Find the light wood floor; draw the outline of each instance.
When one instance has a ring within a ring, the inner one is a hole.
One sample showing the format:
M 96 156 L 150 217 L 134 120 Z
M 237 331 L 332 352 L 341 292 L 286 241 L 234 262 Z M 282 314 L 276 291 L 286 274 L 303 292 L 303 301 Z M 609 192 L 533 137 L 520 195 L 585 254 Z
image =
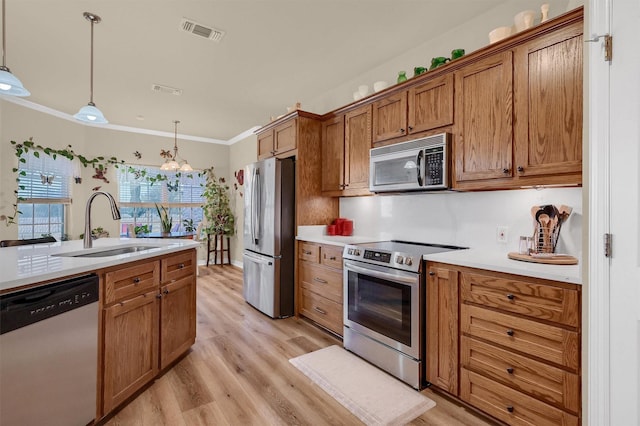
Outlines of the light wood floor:
M 105 424 L 110 425 L 148 425 L 152 426 L 215 425 L 361 425 L 359 420 L 289 363 L 288 359 L 341 342 L 303 319 L 292 318 L 272 320 L 245 303 L 242 297 L 242 271 L 232 266 L 214 266 L 209 268 L 201 267 L 197 285 L 197 339 L 189 354 Z M 411 425 L 489 425 L 470 412 L 429 390 L 422 393 L 437 402 L 437 406 L 413 421 Z

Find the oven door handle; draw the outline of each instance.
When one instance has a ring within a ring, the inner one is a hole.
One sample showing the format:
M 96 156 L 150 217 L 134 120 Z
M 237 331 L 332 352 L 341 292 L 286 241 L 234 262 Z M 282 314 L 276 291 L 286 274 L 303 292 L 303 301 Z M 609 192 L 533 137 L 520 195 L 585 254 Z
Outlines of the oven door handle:
M 367 267 L 365 268 L 357 265 L 351 262 L 344 261 L 344 268 L 349 271 L 360 273 L 374 277 L 388 280 L 390 281 L 408 284 L 414 284 L 418 282 L 417 278 L 418 278 L 417 274 L 401 273 L 403 272 L 395 273 L 390 273 L 381 271 L 377 269 L 372 269 L 376 267 L 374 266 Z

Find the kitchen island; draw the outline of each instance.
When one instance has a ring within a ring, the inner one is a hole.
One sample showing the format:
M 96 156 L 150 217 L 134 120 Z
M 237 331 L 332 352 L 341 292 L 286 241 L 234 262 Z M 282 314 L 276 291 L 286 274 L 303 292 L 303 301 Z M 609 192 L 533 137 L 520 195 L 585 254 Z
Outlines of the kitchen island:
M 195 343 L 196 325 L 196 279 L 197 263 L 196 248 L 200 243 L 191 240 L 153 239 L 126 239 L 108 238 L 94 241 L 92 248 L 84 250 L 82 240 L 12 247 L 0 249 L 0 266 L 4 270 L 0 282 L 0 294 L 6 294 L 89 274 L 96 274 L 99 280 L 98 327 L 96 334 L 98 341 L 96 419 L 101 419 L 125 404 L 142 389 L 174 364 Z

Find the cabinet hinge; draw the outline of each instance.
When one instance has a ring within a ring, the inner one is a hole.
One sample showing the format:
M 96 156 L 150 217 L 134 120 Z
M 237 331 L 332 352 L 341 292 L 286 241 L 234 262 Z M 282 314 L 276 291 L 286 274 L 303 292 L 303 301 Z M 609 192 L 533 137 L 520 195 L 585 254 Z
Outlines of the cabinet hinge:
M 605 257 L 611 258 L 612 256 L 612 234 L 608 233 L 604 233 L 604 253 Z
M 598 42 L 602 37 L 604 40 L 604 56 L 605 54 L 604 60 L 608 62 L 612 62 L 612 36 L 609 34 L 598 35 L 594 34 L 591 39 L 585 40 L 585 42 Z

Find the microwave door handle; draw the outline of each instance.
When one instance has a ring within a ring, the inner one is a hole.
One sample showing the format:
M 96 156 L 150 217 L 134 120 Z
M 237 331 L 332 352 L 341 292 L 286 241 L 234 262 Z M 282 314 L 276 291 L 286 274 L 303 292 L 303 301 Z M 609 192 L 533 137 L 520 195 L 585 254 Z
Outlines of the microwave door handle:
M 424 150 L 421 149 L 417 155 L 416 162 L 417 166 L 416 170 L 417 176 L 417 181 L 419 186 L 422 187 L 424 184 L 424 178 L 423 180 L 424 173 L 422 161 L 422 159 L 424 156 Z

